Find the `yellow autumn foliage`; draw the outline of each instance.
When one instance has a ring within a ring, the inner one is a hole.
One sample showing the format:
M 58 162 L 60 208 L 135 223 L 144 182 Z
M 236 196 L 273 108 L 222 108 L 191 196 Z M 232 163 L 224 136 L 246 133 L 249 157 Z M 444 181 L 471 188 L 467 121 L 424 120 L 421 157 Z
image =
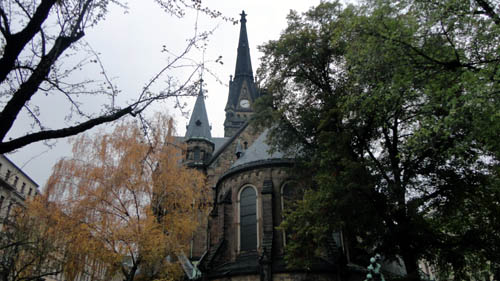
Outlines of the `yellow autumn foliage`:
M 138 123 L 130 121 L 119 124 L 111 133 L 101 132 L 94 135 L 82 135 L 74 140 L 72 158 L 60 160 L 55 166 L 46 187 L 45 202 L 59 211 L 60 223 L 53 231 L 62 231 L 67 238 L 64 253 L 66 261 L 64 271 L 69 278 L 76 278 L 79 272 L 92 270 L 93 265 L 105 269 L 107 279 L 121 274 L 127 280 L 133 280 L 142 274 L 149 274 L 148 279 L 167 280 L 179 275 L 179 268 L 168 262 L 167 257 L 173 257 L 187 246 L 198 224 L 198 215 L 207 211 L 207 204 L 204 200 L 208 198 L 203 176 L 200 172 L 182 166 L 183 145 L 174 138 L 173 119 L 158 114 L 150 122 L 151 128 L 146 136 L 142 128 Z M 41 205 L 34 207 L 43 209 Z

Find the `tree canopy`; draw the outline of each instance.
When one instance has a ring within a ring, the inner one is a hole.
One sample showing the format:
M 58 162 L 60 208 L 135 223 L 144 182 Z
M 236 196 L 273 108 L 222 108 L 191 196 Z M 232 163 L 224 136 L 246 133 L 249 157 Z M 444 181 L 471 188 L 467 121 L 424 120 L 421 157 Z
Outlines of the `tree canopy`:
M 56 276 L 62 273 L 62 261 L 68 258 L 64 256 L 70 252 L 60 252 L 59 250 L 69 244 L 74 237 L 68 234 L 72 226 L 65 224 L 65 221 L 59 219 L 61 214 L 57 209 L 47 205 L 41 206 L 42 202 L 38 200 L 34 202 L 30 202 L 30 213 L 26 212 L 26 208 L 19 205 L 12 206 L 6 217 L 2 219 L 2 235 L 0 235 L 0 280 L 5 281 L 36 280 L 51 276 Z M 55 255 L 55 253 L 60 253 L 60 255 Z
M 337 1 L 323 2 L 302 15 L 291 12 L 288 18 L 288 26 L 278 40 L 270 41 L 261 47 L 264 55 L 259 72 L 261 85 L 269 93 L 259 101 L 256 122 L 268 126 L 272 124 L 271 141 L 276 148 L 293 151 L 300 146 L 302 151 L 297 155 L 314 175 L 317 186 L 308 192 L 295 211 L 285 220 L 284 227 L 297 234 L 294 242 L 288 244 L 289 261 L 297 260 L 300 253 L 313 253 L 311 243 L 318 247 L 336 230 L 341 229 L 351 238 L 352 247 L 383 253 L 386 258 L 399 256 L 403 259 L 410 278 L 418 278 L 418 261 L 424 259 L 438 266 L 442 272 L 453 271 L 460 280 L 472 277 L 467 269 L 498 268 L 500 237 L 495 229 L 499 228 L 500 189 L 498 178 L 500 153 L 497 137 L 500 133 L 499 65 L 500 29 L 498 2 L 479 0 L 457 1 L 453 0 L 441 1 L 401 0 L 397 1 L 373 0 L 360 5 L 343 6 Z M 353 256 L 361 252 L 351 248 Z M 327 224 L 317 217 L 328 218 Z M 311 231 L 300 231 L 307 227 Z
M 38 216 L 49 216 L 45 227 L 57 237 L 57 246 L 52 246 L 50 254 L 40 259 L 51 265 L 51 259 L 58 261 L 56 268 L 70 281 L 82 274 L 93 274 L 95 280 L 109 280 L 117 277 L 127 281 L 138 280 L 172 280 L 182 273 L 178 264 L 174 263 L 176 256 L 184 251 L 199 223 L 199 217 L 207 211 L 208 206 L 203 174 L 182 165 L 183 147 L 174 139 L 172 119 L 158 115 L 150 123 L 150 131 L 147 138 L 138 122 L 123 122 L 111 133 L 102 132 L 91 136 L 83 135 L 74 140 L 73 157 L 61 160 L 55 165 L 43 195 L 28 204 L 25 214 L 35 221 L 41 221 Z M 16 257 L 18 264 L 31 257 Z M 39 241 L 31 239 L 32 245 L 38 245 Z

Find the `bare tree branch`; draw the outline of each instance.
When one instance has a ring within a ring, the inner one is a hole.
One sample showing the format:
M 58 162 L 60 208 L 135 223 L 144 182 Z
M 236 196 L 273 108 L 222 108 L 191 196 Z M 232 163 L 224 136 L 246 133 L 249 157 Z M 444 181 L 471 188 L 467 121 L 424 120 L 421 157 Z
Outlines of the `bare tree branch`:
M 84 52 L 88 52 L 91 56 L 72 63 L 69 67 L 59 58 L 76 54 L 69 51 L 71 47 L 77 47 L 86 27 L 91 26 L 100 21 L 108 10 L 107 5 L 111 3 L 123 7 L 121 0 L 97 2 L 90 0 L 67 1 L 53 0 L 38 0 L 34 1 L 8 0 L 9 6 L 0 5 L 0 30 L 4 37 L 2 41 L 4 52 L 0 60 L 0 82 L 2 93 L 6 97 L 0 109 L 0 153 L 6 153 L 34 142 L 74 135 L 101 124 L 113 121 L 128 114 L 141 117 L 145 109 L 155 101 L 173 97 L 181 108 L 178 97 L 197 95 L 191 83 L 196 72 L 200 68 L 200 64 L 186 56 L 193 50 L 203 48 L 202 42 L 214 31 L 200 32 L 195 24 L 194 34 L 187 42 L 185 48 L 179 53 L 171 53 L 164 47 L 164 51 L 169 57 L 168 63 L 153 76 L 127 105 L 116 105 L 116 97 L 119 91 L 106 71 L 103 63 L 96 52 L 84 43 Z M 70 105 L 70 114 L 66 115 L 67 120 L 77 116 L 75 122 L 64 129 L 53 126 L 43 126 L 37 104 L 28 105 L 37 93 L 48 94 L 62 92 Z M 171 14 L 182 16 L 184 9 L 195 9 L 213 17 L 224 17 L 218 12 L 202 7 L 201 3 L 182 0 L 157 0 L 156 2 Z M 15 120 L 26 113 L 33 119 L 40 130 L 26 132 L 24 136 L 9 139 L 9 134 L 15 126 Z M 92 95 L 103 95 L 111 99 L 104 104 L 99 104 L 102 110 L 100 113 L 86 112 L 81 101 L 77 99 L 79 94 Z M 95 62 L 100 68 L 103 80 L 86 79 L 77 83 L 71 80 L 74 73 L 80 71 L 82 67 Z M 170 75 L 170 71 L 190 67 L 193 71 L 187 74 L 187 79 L 178 81 Z M 165 76 L 166 84 L 163 91 L 153 89 Z M 13 35 L 10 31 L 13 22 L 22 24 Z M 75 48 L 77 56 L 81 51 Z
M 10 30 L 8 19 L 4 10 L 1 6 L 0 9 L 0 16 L 4 25 L 0 24 L 0 31 L 3 35 L 4 37 L 8 37 L 11 35 Z
M 5 153 L 14 150 L 31 143 L 38 141 L 50 139 L 61 138 L 71 136 L 83 132 L 96 126 L 102 124 L 116 120 L 127 114 L 131 114 L 133 110 L 133 106 L 129 106 L 114 113 L 89 120 L 85 122 L 75 126 L 70 127 L 57 130 L 53 130 L 43 131 L 31 134 L 29 134 L 11 141 L 5 142 L 0 143 L 0 153 Z
M 31 19 L 24 29 L 15 34 L 6 36 L 6 43 L 3 55 L 0 59 L 0 83 L 4 81 L 8 74 L 12 69 L 19 55 L 29 41 L 40 31 L 42 24 L 47 18 L 50 11 L 53 6 L 58 0 L 42 0 Z
M 0 115 L 0 119 L 2 120 L 2 124 L 0 127 L 0 140 L 4 139 L 6 134 L 11 128 L 15 120 L 25 103 L 37 92 L 38 88 L 48 74 L 53 63 L 71 44 L 77 41 L 85 35 L 82 32 L 73 37 L 62 36 L 56 39 L 56 41 L 54 45 L 47 55 L 43 57 L 33 73 L 27 81 L 20 86 L 18 91 L 13 96 L 6 105 Z

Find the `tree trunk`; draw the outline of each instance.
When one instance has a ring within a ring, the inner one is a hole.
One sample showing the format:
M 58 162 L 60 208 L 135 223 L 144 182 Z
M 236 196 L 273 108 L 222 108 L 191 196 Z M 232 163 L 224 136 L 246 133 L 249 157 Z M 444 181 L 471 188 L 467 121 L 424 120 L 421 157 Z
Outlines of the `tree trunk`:
M 134 281 L 136 272 L 138 268 L 138 263 L 133 262 L 135 263 L 133 265 L 128 271 L 122 268 L 122 272 L 124 273 L 125 277 L 126 278 L 122 281 Z
M 402 255 L 405 265 L 407 273 L 407 277 L 403 280 L 408 281 L 420 281 L 419 269 L 418 265 L 418 261 L 413 254 L 410 249 L 404 249 Z

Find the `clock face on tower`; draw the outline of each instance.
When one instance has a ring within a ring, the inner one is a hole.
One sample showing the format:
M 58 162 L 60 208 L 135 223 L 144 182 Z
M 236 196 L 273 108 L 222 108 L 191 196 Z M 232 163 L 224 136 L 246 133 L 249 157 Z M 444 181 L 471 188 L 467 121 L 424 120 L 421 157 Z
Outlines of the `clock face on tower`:
M 248 100 L 244 99 L 243 99 L 241 100 L 240 101 L 240 106 L 243 108 L 249 108 L 250 106 L 250 104 Z

